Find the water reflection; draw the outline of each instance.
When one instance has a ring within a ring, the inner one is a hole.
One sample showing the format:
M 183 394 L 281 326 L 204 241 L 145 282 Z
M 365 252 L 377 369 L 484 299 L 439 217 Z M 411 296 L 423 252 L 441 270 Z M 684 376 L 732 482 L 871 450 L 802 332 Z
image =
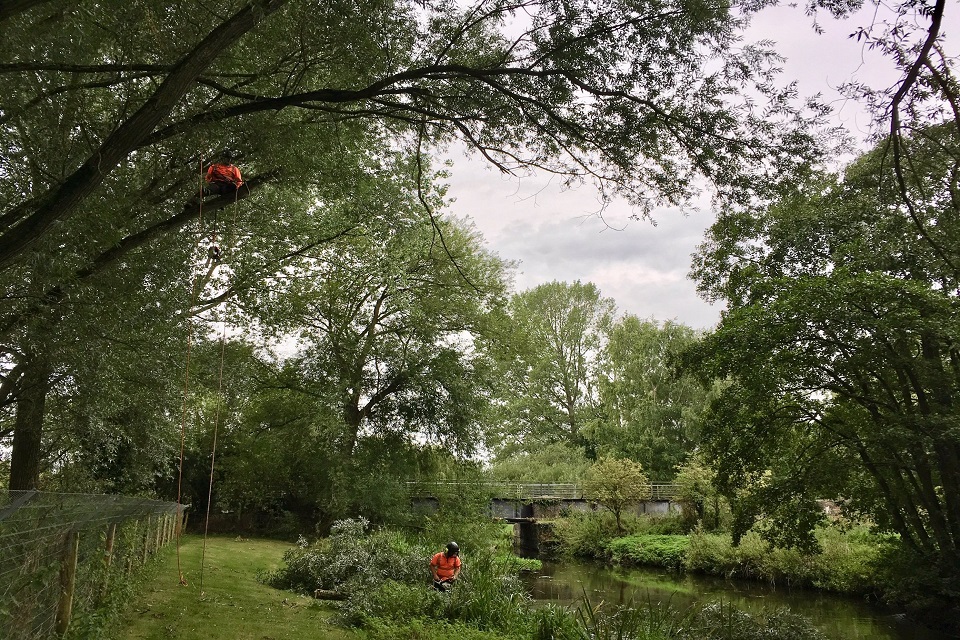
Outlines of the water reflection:
M 543 570 L 528 575 L 526 579 L 534 599 L 568 605 L 580 602 L 585 594 L 594 605 L 601 601 L 611 604 L 668 604 L 680 611 L 696 603 L 721 600 L 725 603 L 731 602 L 746 611 L 754 613 L 785 607 L 808 618 L 831 640 L 948 640 L 946 636 L 910 623 L 893 614 L 856 598 L 744 581 L 732 581 L 700 576 L 675 576 L 667 572 L 654 569 L 610 569 L 596 565 L 571 563 L 559 564 L 544 563 Z

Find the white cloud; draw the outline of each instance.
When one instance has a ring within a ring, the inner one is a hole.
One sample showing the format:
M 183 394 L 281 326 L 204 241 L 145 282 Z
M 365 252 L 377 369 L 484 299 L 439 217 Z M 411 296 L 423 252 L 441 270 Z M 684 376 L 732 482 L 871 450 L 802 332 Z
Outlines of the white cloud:
M 601 207 L 595 192 L 588 187 L 563 191 L 555 180 L 541 176 L 517 179 L 500 174 L 476 158 L 456 157 L 451 173 L 450 195 L 457 199 L 451 210 L 455 215 L 471 217 L 486 238 L 490 248 L 505 258 L 520 261 L 517 289 L 525 289 L 550 280 L 594 282 L 606 296 L 613 298 L 621 311 L 662 321 L 672 319 L 697 328 L 710 328 L 718 321 L 721 307 L 709 305 L 697 296 L 694 282 L 687 279 L 692 255 L 714 218 L 709 209 L 685 217 L 673 210 L 655 211 L 656 226 L 646 221 L 631 221 L 629 206 L 617 202 L 602 213 L 608 229 L 597 215 Z M 862 106 L 844 99 L 837 89 L 844 83 L 857 80 L 878 88 L 893 85 L 899 76 L 888 60 L 848 36 L 859 26 L 873 22 L 875 6 L 869 4 L 850 20 L 836 21 L 823 14 L 817 18 L 825 33 L 817 35 L 801 8 L 786 6 L 773 7 L 760 12 L 745 40 L 772 39 L 778 52 L 786 58 L 782 82 L 796 80 L 801 97 L 818 93 L 836 109 L 835 121 L 860 140 L 868 135 L 869 119 Z M 957 19 L 949 15 L 944 30 L 959 26 Z

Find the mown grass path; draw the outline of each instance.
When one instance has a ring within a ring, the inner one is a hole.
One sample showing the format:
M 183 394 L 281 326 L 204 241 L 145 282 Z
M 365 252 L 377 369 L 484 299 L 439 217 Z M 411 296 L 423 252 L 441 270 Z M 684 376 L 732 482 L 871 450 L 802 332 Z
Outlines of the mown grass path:
M 330 624 L 331 608 L 317 601 L 257 583 L 255 577 L 257 570 L 272 570 L 280 565 L 283 553 L 292 545 L 271 540 L 212 537 L 207 539 L 203 573 L 203 593 L 200 592 L 200 563 L 203 541 L 199 536 L 184 536 L 180 546 L 180 560 L 188 586 L 179 585 L 175 545 L 170 545 L 159 560 L 155 574 L 149 577 L 121 620 L 116 637 L 124 639 L 181 640 L 283 640 L 288 638 L 345 640 L 358 636 Z

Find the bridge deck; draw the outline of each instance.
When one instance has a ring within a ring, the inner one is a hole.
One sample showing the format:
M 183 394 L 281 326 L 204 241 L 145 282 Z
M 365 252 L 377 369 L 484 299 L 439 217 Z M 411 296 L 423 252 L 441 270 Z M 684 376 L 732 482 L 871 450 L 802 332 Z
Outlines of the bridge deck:
M 582 485 L 571 483 L 465 483 L 422 482 L 409 481 L 407 485 L 412 497 L 435 497 L 467 490 L 488 492 L 491 498 L 515 500 L 585 500 Z M 669 501 L 676 497 L 678 485 L 667 483 L 651 483 L 649 501 Z

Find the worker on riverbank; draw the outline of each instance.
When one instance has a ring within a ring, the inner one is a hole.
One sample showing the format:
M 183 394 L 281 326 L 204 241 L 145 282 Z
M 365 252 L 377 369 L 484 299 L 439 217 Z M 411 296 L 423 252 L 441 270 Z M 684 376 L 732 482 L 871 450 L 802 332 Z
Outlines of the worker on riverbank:
M 434 582 L 432 586 L 439 591 L 445 591 L 451 587 L 458 578 L 461 570 L 461 561 L 459 557 L 459 547 L 456 542 L 452 541 L 446 545 L 446 551 L 439 552 L 432 557 L 430 564 Z

